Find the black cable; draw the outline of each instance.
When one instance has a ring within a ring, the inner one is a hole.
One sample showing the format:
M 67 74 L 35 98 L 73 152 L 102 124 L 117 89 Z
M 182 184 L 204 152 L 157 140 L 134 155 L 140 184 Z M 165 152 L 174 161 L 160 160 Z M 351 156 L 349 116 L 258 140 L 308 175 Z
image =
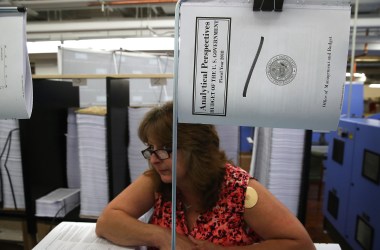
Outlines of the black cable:
M 6 171 L 8 178 L 11 190 L 12 197 L 14 202 L 15 209 L 16 211 L 18 210 L 16 200 L 15 194 L 13 186 L 12 179 L 10 175 L 9 170 L 7 166 L 7 164 L 10 152 L 12 139 L 12 133 L 17 130 L 19 130 L 17 127 L 16 129 L 12 129 L 9 133 L 8 138 L 9 136 L 9 144 L 6 158 L 4 163 L 4 167 Z
M 0 201 L 2 201 L 3 203 L 4 199 L 3 183 L 3 181 L 1 169 L 0 167 Z M 5 151 L 5 149 L 8 143 L 9 138 L 7 137 L 6 141 L 4 145 L 3 150 L 0 156 L 0 162 L 1 160 L 1 159 Z
M 4 194 L 3 181 L 1 169 L 0 167 L 0 181 L 1 187 L 0 185 L 1 189 L 1 201 L 4 201 Z M 2 158 L 4 154 L 4 153 L 9 141 L 9 132 L 5 143 L 1 154 L 0 155 L 0 162 Z
M 18 209 L 14 190 L 11 176 L 10 175 L 9 168 L 8 170 L 7 164 L 9 157 L 11 146 L 12 133 L 17 130 L 19 130 L 19 128 L 15 128 L 15 129 L 10 130 L 8 134 L 7 139 L 2 152 L 0 156 L 0 160 L 1 160 L 5 152 L 6 147 L 7 149 L 7 153 L 5 161 L 3 166 L 4 166 L 5 171 L 6 171 L 9 182 L 9 183 L 11 190 L 12 197 L 14 202 L 15 210 L 17 211 Z M 2 198 L 4 197 L 4 193 L 3 189 L 5 188 L 2 188 L 1 191 Z M 2 183 L 0 184 L 3 184 L 3 180 L 1 180 Z M 2 176 L 1 177 L 2 179 Z
M 55 222 L 58 217 L 58 215 L 64 208 L 66 211 L 66 204 L 64 199 L 63 202 L 64 203 L 62 207 L 57 211 L 53 218 L 51 222 L 49 231 L 51 231 L 53 228 L 53 226 Z

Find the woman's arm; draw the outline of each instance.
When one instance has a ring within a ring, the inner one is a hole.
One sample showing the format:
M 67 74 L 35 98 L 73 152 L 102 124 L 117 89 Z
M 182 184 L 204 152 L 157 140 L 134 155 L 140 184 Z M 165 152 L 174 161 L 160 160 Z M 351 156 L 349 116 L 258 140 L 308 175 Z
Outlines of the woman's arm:
M 307 250 L 315 250 L 315 247 L 309 235 L 304 227 L 288 208 L 283 205 L 279 200 L 257 181 L 252 179 L 249 183 L 249 186 L 256 190 L 258 197 L 257 204 L 251 208 L 245 208 L 244 218 L 247 224 L 259 235 L 264 239 L 261 243 L 253 245 L 251 249 L 265 249 L 300 250 L 298 249 Z
M 154 185 L 152 180 L 149 176 L 141 175 L 136 181 L 131 184 L 108 204 L 98 219 L 96 225 L 96 234 L 118 245 L 129 246 L 157 246 L 167 238 L 170 244 L 170 231 L 164 229 L 154 225 L 147 224 L 138 220 L 139 217 L 153 207 L 155 198 L 154 193 Z
M 161 250 L 171 250 L 171 230 L 155 225 L 144 223 L 137 219 L 153 207 L 155 200 L 155 189 L 153 180 L 149 176 L 141 175 L 136 181 L 131 184 L 109 203 L 98 219 L 96 225 L 96 232 L 97 236 L 102 237 L 118 245 L 127 246 L 151 246 L 159 248 Z M 185 236 L 177 234 L 176 249 L 183 250 L 192 249 L 194 244 Z

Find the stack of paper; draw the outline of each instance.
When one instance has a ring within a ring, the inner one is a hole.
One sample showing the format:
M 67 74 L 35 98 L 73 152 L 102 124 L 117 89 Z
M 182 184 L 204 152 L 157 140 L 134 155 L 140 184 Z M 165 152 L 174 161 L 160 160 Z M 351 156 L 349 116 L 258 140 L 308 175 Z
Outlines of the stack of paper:
M 220 148 L 222 149 L 226 152 L 228 159 L 233 161 L 234 164 L 238 164 L 239 144 L 240 140 L 239 139 L 239 127 L 237 126 L 225 125 L 216 125 L 216 129 L 218 133 L 220 140 Z
M 75 110 L 74 108 L 70 108 L 68 111 L 67 124 L 66 145 L 67 151 L 66 149 L 67 171 L 67 180 L 69 188 L 80 188 L 80 177 L 79 160 L 78 143 L 78 139 L 77 126 Z
M 130 175 L 132 182 L 140 175 L 146 170 L 148 169 L 148 160 L 144 159 L 141 153 L 147 146 L 142 143 L 138 136 L 138 128 L 141 121 L 146 112 L 151 109 L 147 107 L 138 107 L 134 108 L 129 106 L 129 136 L 128 159 Z
M 93 114 L 77 113 L 77 122 L 79 154 L 80 174 L 81 198 L 81 205 L 80 216 L 85 217 L 95 217 L 99 215 L 109 201 L 108 173 L 106 135 L 106 116 L 99 114 Z
M 272 135 L 272 145 L 271 168 L 268 188 L 286 205 L 296 214 L 298 211 L 299 198 L 303 163 L 305 132 L 304 130 L 290 129 L 274 129 Z
M 0 198 L 3 202 L 3 207 L 9 209 L 24 209 L 25 207 L 24 191 L 22 167 L 20 144 L 20 139 L 17 120 L 0 120 L 0 149 L 3 154 L 0 161 L 1 178 L 0 189 L 2 191 L 3 197 Z
M 255 130 L 255 134 L 254 149 L 252 152 L 252 158 L 250 171 L 264 186 L 268 187 L 269 171 L 269 165 L 268 165 L 270 161 L 272 141 L 271 142 L 272 134 L 272 128 L 266 128 L 256 127 Z M 254 162 L 254 165 L 252 165 L 252 162 Z
M 257 179 L 264 185 L 297 216 L 298 209 L 303 162 L 305 131 L 296 129 L 263 128 L 259 128 L 257 135 L 259 137 L 256 144 L 257 149 L 255 157 L 256 164 L 254 174 Z
M 59 188 L 36 200 L 36 216 L 41 217 L 63 217 L 72 210 L 79 205 L 80 199 L 80 189 Z

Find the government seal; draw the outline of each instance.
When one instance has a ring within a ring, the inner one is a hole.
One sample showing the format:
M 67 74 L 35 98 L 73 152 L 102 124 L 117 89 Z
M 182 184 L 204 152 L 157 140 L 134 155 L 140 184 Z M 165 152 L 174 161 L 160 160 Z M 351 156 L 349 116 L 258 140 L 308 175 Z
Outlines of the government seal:
M 297 67 L 295 61 L 290 57 L 286 55 L 277 55 L 270 59 L 270 60 L 267 64 L 266 69 L 266 73 L 269 80 L 273 83 L 277 85 L 282 86 L 286 85 L 292 82 L 296 75 L 297 71 Z

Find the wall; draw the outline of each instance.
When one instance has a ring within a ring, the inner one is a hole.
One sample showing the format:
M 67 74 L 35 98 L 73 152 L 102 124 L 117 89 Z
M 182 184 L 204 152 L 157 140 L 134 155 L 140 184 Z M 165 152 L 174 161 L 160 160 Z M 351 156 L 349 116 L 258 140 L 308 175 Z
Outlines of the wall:
M 380 98 L 380 88 L 369 88 L 368 85 L 365 85 L 364 88 L 364 98 L 365 100 L 369 98 L 376 99 L 376 98 Z
M 32 70 L 32 74 L 41 75 L 46 75 L 57 74 L 59 73 L 57 59 L 57 54 L 55 53 L 48 53 L 46 54 L 29 54 L 29 58 L 31 65 Z

